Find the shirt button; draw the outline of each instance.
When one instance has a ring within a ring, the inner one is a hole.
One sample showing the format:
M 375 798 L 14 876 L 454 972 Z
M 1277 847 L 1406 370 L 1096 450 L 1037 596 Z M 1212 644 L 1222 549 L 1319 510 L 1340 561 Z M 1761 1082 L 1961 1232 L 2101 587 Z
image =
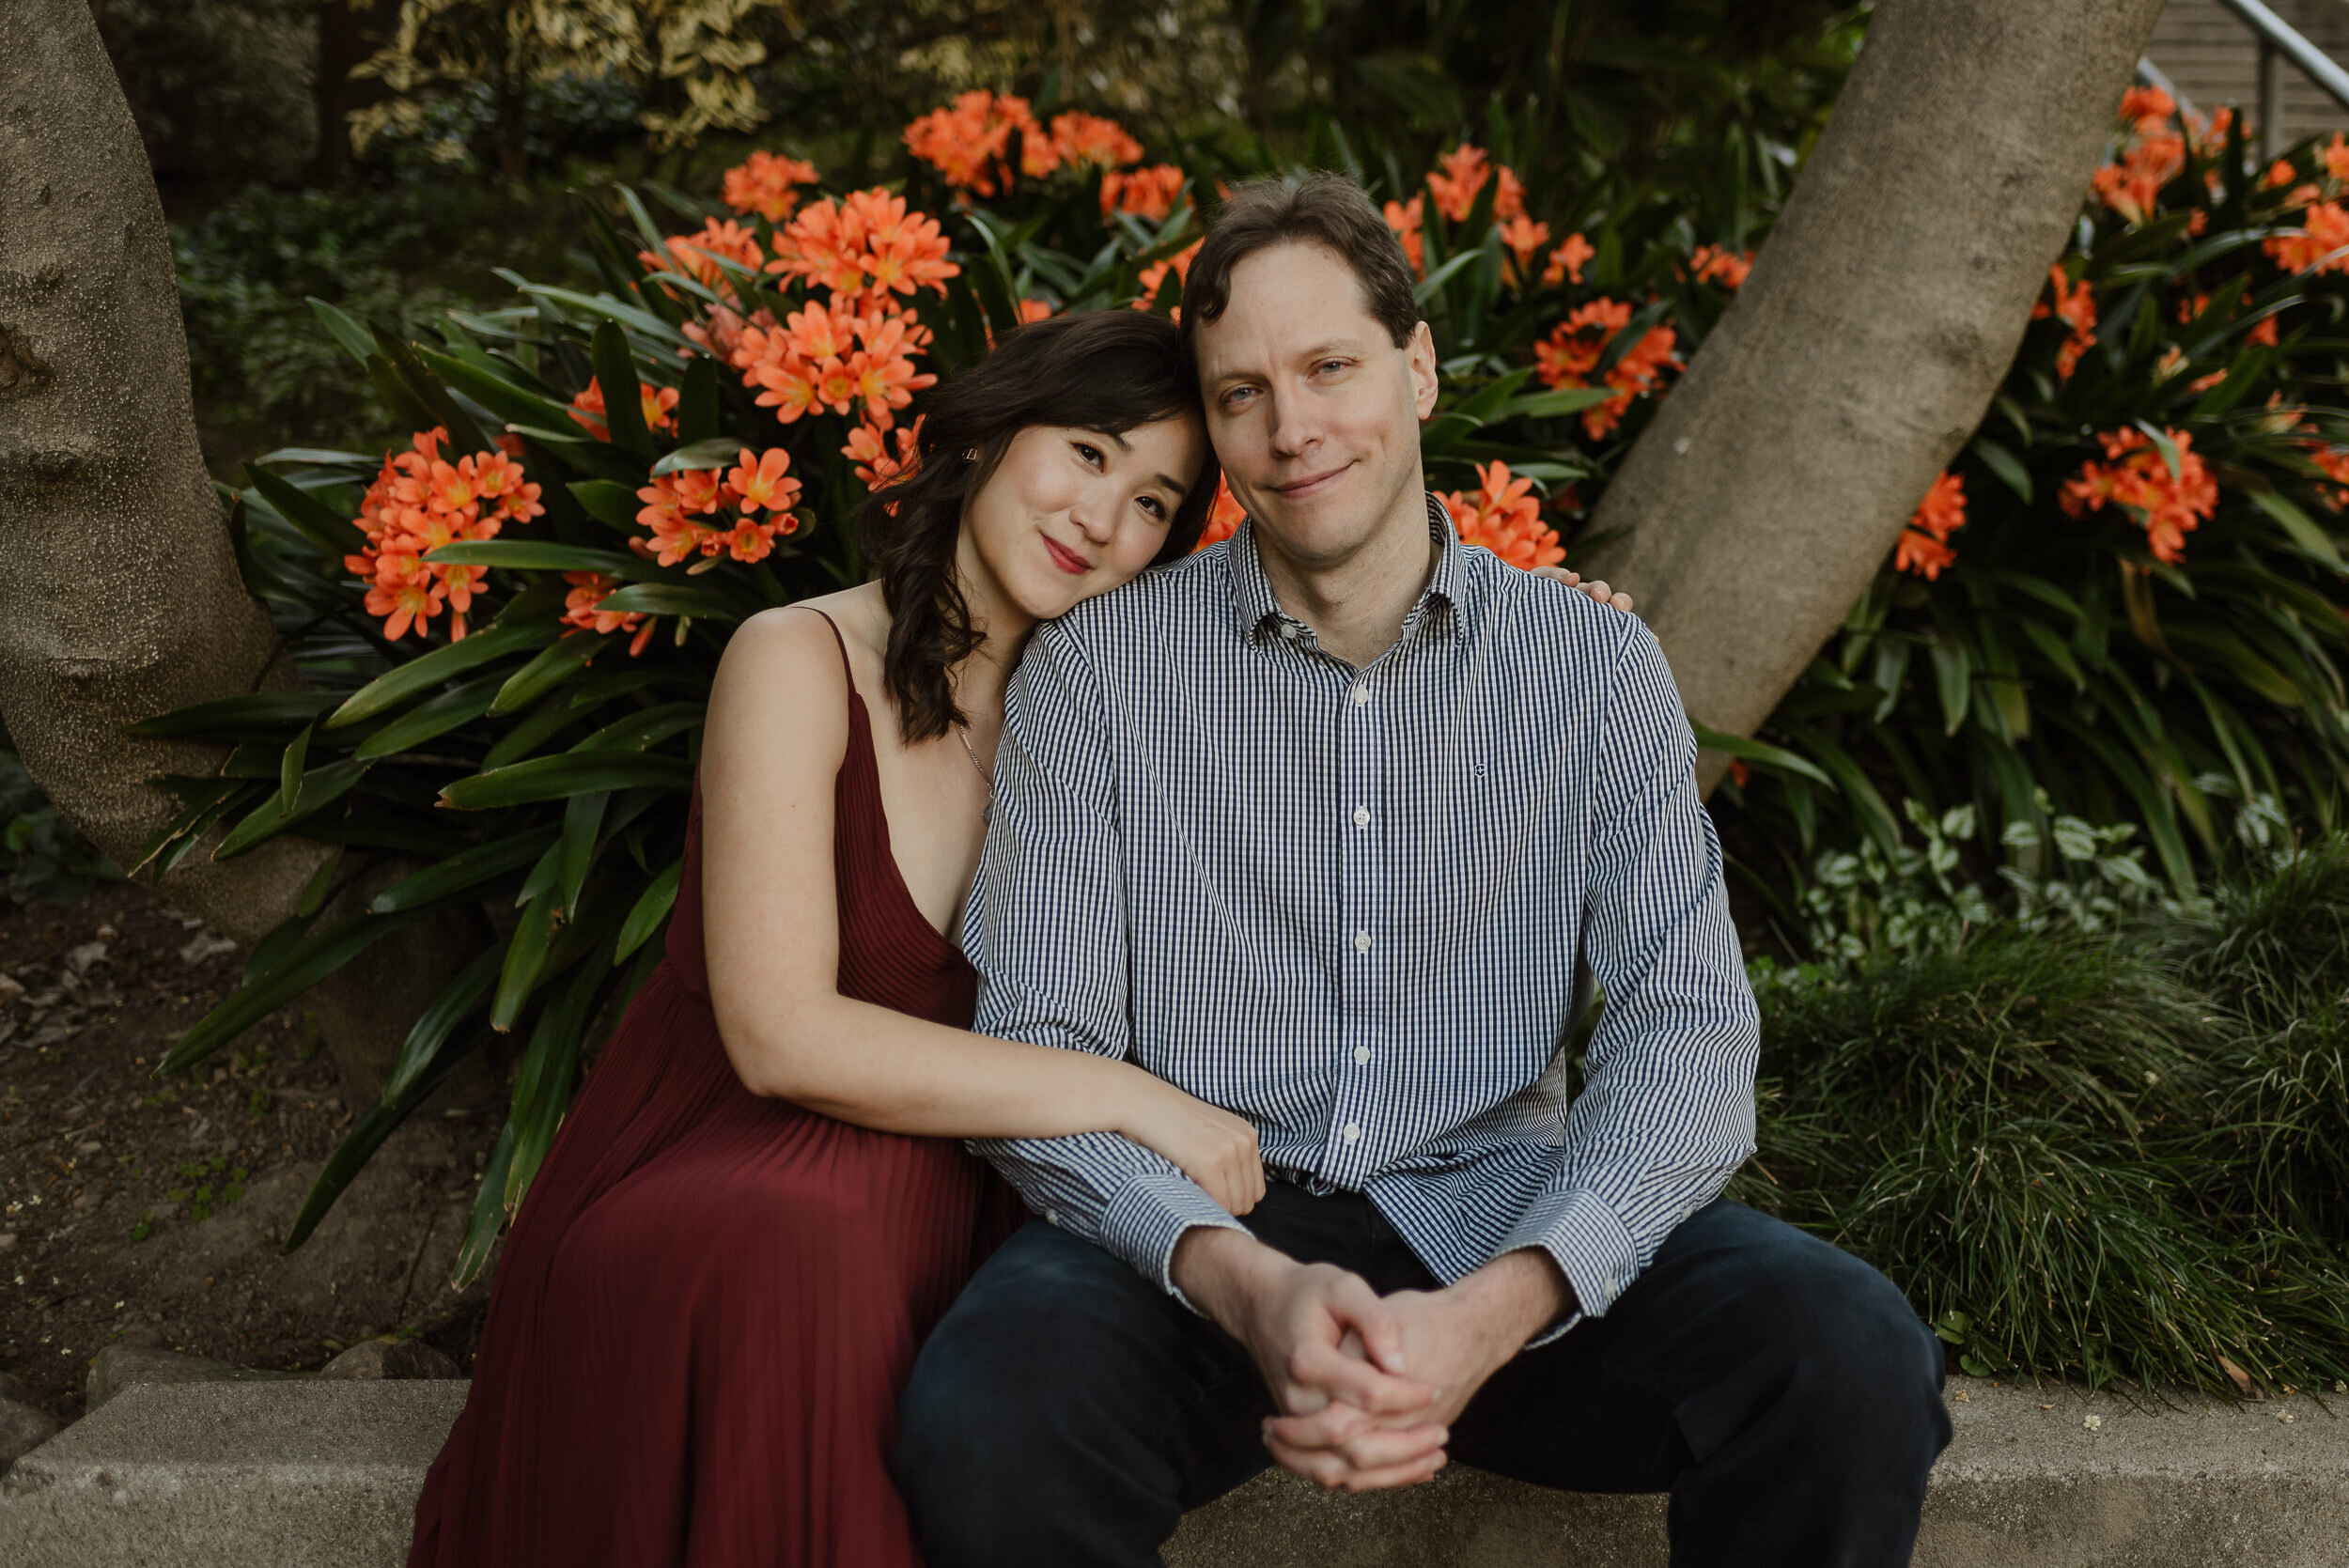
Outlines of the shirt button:
M 1371 699 L 1371 693 L 1366 684 L 1358 683 L 1352 688 L 1351 696 L 1356 706 L 1367 705 Z
M 1281 635 L 1284 638 L 1293 642 L 1297 640 L 1299 634 L 1299 629 L 1293 623 L 1284 623 L 1280 627 Z
M 1370 824 L 1371 815 L 1367 807 L 1358 807 L 1352 815 L 1352 822 L 1359 828 L 1365 828 Z
M 1358 1141 L 1361 1135 L 1361 1129 L 1357 1124 L 1350 1122 L 1344 1126 L 1343 1133 L 1344 1140 L 1348 1145 Z
M 1056 1210 L 1048 1210 L 1046 1216 L 1048 1223 L 1057 1226 L 1059 1222 Z
M 1366 931 L 1358 931 L 1353 939 L 1353 945 L 1358 953 L 1366 954 L 1372 946 L 1372 936 Z
M 1353 1059 L 1357 1064 L 1367 1064 L 1371 1057 L 1371 1050 L 1366 1047 L 1356 1047 L 1353 1051 Z

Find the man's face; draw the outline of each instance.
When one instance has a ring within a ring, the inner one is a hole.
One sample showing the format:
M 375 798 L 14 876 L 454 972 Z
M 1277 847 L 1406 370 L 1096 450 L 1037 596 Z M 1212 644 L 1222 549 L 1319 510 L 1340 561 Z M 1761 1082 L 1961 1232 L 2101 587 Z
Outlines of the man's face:
M 1434 409 L 1438 385 L 1431 336 L 1423 322 L 1400 349 L 1368 308 L 1361 283 L 1345 261 L 1317 244 L 1292 241 L 1255 252 L 1231 269 L 1227 308 L 1194 335 L 1211 439 L 1233 491 L 1274 549 L 1303 569 L 1333 569 L 1389 527 L 1424 528 L 1418 426 Z

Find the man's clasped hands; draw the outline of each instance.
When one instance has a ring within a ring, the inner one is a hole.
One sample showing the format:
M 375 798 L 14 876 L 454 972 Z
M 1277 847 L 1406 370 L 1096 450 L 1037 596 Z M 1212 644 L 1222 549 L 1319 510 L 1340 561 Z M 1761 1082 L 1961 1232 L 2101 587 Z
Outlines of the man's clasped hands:
M 1569 1308 L 1572 1295 L 1554 1261 L 1538 1250 L 1511 1250 L 1448 1287 L 1378 1295 L 1358 1275 L 1331 1265 L 1299 1263 L 1241 1231 L 1201 1227 L 1184 1234 L 1174 1257 L 1174 1281 L 1189 1298 L 1249 1350 L 1279 1410 L 1263 1423 L 1264 1444 L 1281 1466 L 1326 1487 L 1359 1491 L 1413 1485 L 1445 1466 L 1452 1425 L 1484 1382 Z

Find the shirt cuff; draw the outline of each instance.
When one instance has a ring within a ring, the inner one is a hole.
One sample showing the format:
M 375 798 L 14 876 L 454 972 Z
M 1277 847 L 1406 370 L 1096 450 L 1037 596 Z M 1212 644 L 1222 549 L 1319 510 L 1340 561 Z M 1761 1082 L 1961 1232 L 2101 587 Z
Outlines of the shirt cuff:
M 1206 1226 L 1245 1232 L 1245 1227 L 1187 1177 L 1174 1172 L 1153 1172 L 1134 1174 L 1109 1203 L 1100 1220 L 1100 1243 L 1195 1313 L 1200 1310 L 1174 1285 L 1171 1271 L 1173 1254 L 1183 1234 L 1192 1228 Z
M 1530 1342 L 1528 1348 L 1550 1343 L 1587 1316 L 1601 1317 L 1639 1273 L 1640 1264 L 1633 1239 L 1614 1211 L 1586 1189 L 1547 1194 L 1536 1200 L 1496 1250 L 1496 1254 L 1535 1247 L 1551 1256 L 1572 1290 L 1577 1310 Z

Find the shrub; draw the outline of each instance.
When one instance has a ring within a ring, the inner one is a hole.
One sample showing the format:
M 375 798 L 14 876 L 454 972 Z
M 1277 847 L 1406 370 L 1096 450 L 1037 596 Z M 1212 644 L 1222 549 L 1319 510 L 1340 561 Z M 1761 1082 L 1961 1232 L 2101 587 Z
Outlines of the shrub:
M 2332 839 L 2287 865 L 2274 881 L 2228 891 L 2217 908 L 2095 931 L 2061 917 L 2032 929 L 2002 921 L 1908 952 L 1758 976 L 1765 1032 L 1760 1151 L 1733 1191 L 1885 1267 L 1976 1375 L 2010 1369 L 2229 1389 L 2243 1387 L 2229 1366 L 2262 1383 L 2308 1385 L 2349 1375 L 2349 1260 L 2341 1221 L 2345 1132 L 2340 997 L 2310 991 L 2296 969 L 2267 967 L 2250 932 L 2281 904 L 2326 927 L 2349 917 L 2349 841 Z

